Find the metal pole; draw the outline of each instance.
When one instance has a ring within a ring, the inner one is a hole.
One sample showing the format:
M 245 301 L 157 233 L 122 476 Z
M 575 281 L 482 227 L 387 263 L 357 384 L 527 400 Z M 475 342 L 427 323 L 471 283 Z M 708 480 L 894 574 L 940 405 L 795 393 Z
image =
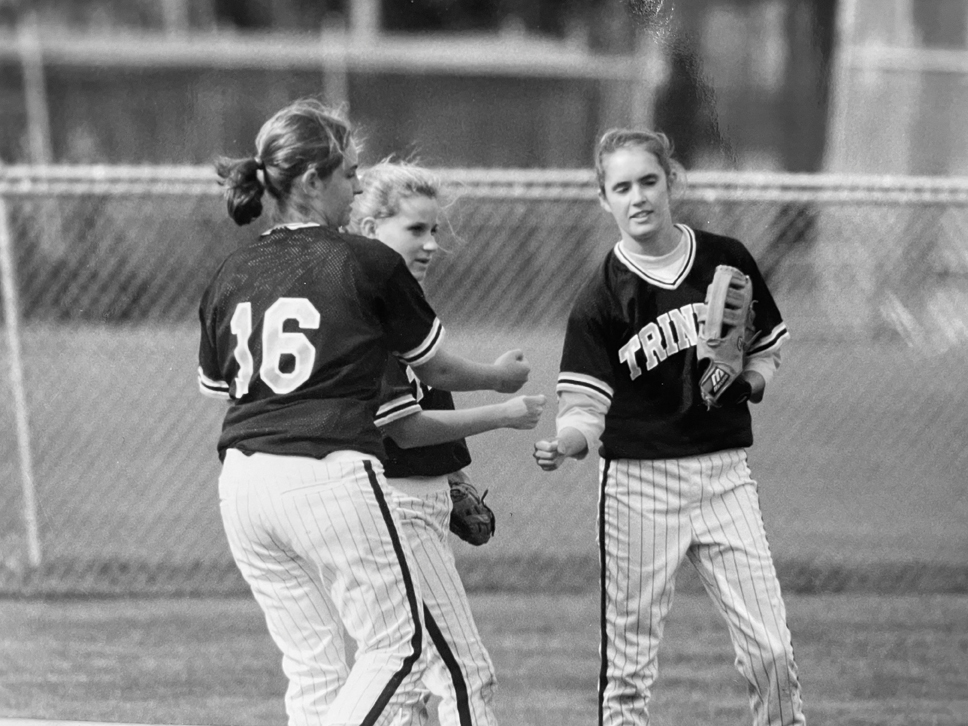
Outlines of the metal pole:
M 631 83 L 631 97 L 630 118 L 633 126 L 639 127 L 654 128 L 656 101 L 660 90 L 668 81 L 669 72 L 664 34 L 660 28 L 653 28 L 643 23 L 636 31 L 634 57 L 638 73 Z
M 48 164 L 52 161 L 50 121 L 46 86 L 44 74 L 43 53 L 39 38 L 38 22 L 35 13 L 30 13 L 19 28 L 19 50 L 24 83 L 24 95 L 29 139 L 30 161 L 35 164 Z
M 182 36 L 190 29 L 189 12 L 186 0 L 163 0 L 161 4 L 164 31 L 167 36 Z
M 0 196 L 0 285 L 3 303 L 3 319 L 10 354 L 9 367 L 16 424 L 16 430 L 23 494 L 23 514 L 27 540 L 29 563 L 35 568 L 41 564 L 41 552 L 37 512 L 36 494 L 31 453 L 28 414 L 25 392 L 19 329 L 20 314 L 15 280 L 12 243 L 5 200 Z
M 355 40 L 364 42 L 377 40 L 381 30 L 382 22 L 380 0 L 350 0 L 349 7 L 349 29 Z
M 828 122 L 827 138 L 823 170 L 827 172 L 838 172 L 843 171 L 848 122 L 848 103 L 852 90 L 850 86 L 854 76 L 853 59 L 853 52 L 856 41 L 856 0 L 839 0 L 834 36 L 835 41 Z

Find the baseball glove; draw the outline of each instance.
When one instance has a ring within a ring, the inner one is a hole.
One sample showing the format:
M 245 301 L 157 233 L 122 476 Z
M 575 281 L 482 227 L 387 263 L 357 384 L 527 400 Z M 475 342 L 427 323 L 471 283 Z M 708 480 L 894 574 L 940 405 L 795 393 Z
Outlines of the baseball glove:
M 699 382 L 700 394 L 708 409 L 726 402 L 741 402 L 749 396 L 749 385 L 743 380 L 735 387 L 740 390 L 727 392 L 743 371 L 745 353 L 751 338 L 753 313 L 752 286 L 750 278 L 734 267 L 719 264 L 708 288 L 705 300 L 706 310 L 704 322 L 697 345 L 697 355 L 701 368 L 706 363 Z
M 450 522 L 450 530 L 461 539 L 475 546 L 479 546 L 488 542 L 495 532 L 496 519 L 494 513 L 484 501 L 487 490 L 480 496 L 463 471 L 457 471 L 448 476 L 452 506 Z

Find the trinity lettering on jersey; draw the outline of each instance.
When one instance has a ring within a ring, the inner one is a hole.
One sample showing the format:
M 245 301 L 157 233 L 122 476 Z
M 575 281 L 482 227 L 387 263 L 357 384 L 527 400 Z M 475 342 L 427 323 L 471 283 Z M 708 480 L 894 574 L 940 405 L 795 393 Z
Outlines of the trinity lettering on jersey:
M 618 350 L 618 359 L 628 366 L 630 376 L 633 381 L 641 375 L 643 364 L 646 370 L 651 370 L 669 357 L 697 345 L 702 329 L 702 321 L 705 316 L 705 302 L 687 304 L 660 315 L 656 320 L 645 325 Z
M 659 276 L 622 252 L 620 245 L 614 246 L 580 289 L 568 321 L 556 391 L 563 394 L 578 393 L 607 406 L 600 453 L 607 458 L 655 459 L 688 456 L 752 444 L 751 418 L 747 404 L 707 409 L 697 389 L 700 373 L 696 350 L 706 313 L 705 296 L 718 264 L 730 264 L 751 277 L 756 308 L 754 342 L 749 355 L 766 355 L 777 348 L 790 335 L 752 255 L 740 241 L 680 225 L 686 236 L 681 268 Z

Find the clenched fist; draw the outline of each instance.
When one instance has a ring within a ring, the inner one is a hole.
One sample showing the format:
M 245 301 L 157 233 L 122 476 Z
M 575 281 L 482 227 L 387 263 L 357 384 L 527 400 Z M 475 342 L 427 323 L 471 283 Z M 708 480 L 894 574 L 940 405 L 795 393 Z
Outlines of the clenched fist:
M 513 393 L 519 390 L 528 380 L 530 369 L 530 365 L 525 358 L 522 350 L 514 349 L 503 354 L 495 360 L 494 365 L 499 371 L 499 382 L 495 390 L 502 393 Z
M 523 395 L 508 400 L 503 404 L 506 420 L 505 427 L 516 429 L 532 429 L 536 427 L 546 404 L 546 397 L 542 395 Z
M 588 444 L 583 433 L 574 428 L 567 427 L 560 431 L 556 438 L 548 440 L 540 440 L 535 442 L 533 456 L 540 469 L 547 471 L 552 471 L 560 467 L 567 457 L 582 458 L 588 453 Z

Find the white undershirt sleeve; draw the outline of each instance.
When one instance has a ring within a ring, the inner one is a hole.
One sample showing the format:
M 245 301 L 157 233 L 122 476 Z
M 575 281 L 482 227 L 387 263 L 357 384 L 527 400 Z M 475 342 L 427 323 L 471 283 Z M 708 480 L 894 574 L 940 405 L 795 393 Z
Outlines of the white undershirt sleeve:
M 577 430 L 584 436 L 588 448 L 585 453 L 574 458 L 583 459 L 588 452 L 597 451 L 600 437 L 604 430 L 605 424 L 605 416 L 609 408 L 604 400 L 574 391 L 559 391 L 557 395 L 558 399 L 558 411 L 556 419 L 556 429 L 558 433 L 567 428 L 573 428 Z
M 743 369 L 757 372 L 762 376 L 766 384 L 769 385 L 773 378 L 776 371 L 779 367 L 781 359 L 781 352 L 782 342 L 768 350 L 761 353 L 755 354 L 746 359 Z

